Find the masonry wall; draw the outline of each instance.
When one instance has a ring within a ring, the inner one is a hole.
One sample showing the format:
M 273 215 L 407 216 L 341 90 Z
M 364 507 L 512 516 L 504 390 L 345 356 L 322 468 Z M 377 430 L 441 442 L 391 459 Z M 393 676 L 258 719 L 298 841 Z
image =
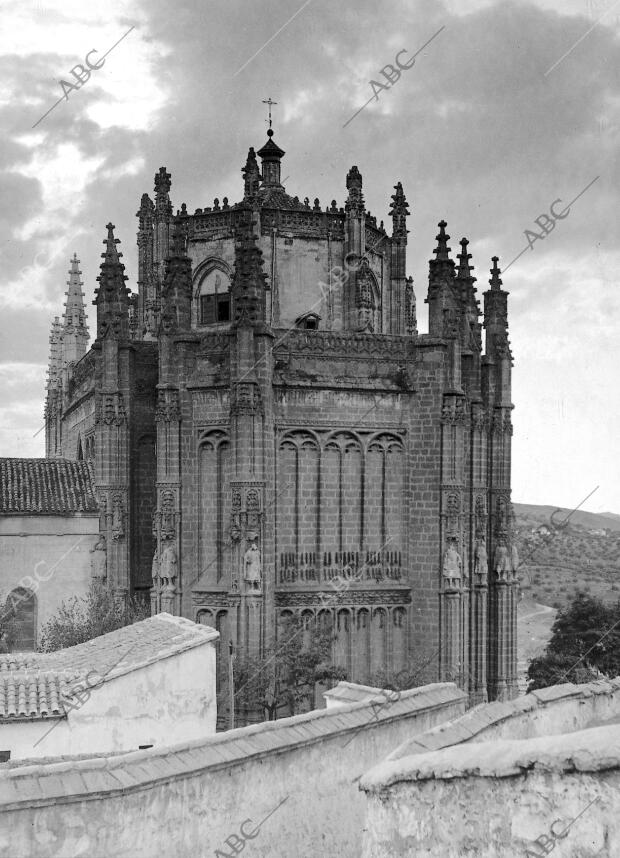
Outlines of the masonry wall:
M 152 583 L 152 563 L 155 550 L 155 541 L 153 535 L 153 518 L 156 507 L 156 481 L 157 477 L 156 458 L 156 431 L 155 422 L 156 388 L 158 380 L 157 348 L 155 343 L 139 343 L 132 356 L 131 367 L 131 418 L 129 468 L 129 500 L 131 520 L 131 542 L 130 555 L 131 585 L 134 592 L 141 593 L 148 600 Z
M 358 858 L 365 803 L 356 783 L 363 772 L 407 736 L 464 712 L 465 696 L 452 684 L 443 684 L 407 691 L 391 706 L 361 703 L 248 727 L 165 751 L 144 751 L 121 756 L 10 768 L 0 771 L 0 809 L 4 823 L 0 831 L 0 856 L 15 858 L 109 858 L 113 856 L 185 858 L 233 854 L 230 843 L 239 842 L 241 832 L 256 832 L 247 849 L 256 858 L 315 858 L 319 855 Z
M 439 855 L 454 858 L 471 853 L 484 858 L 548 854 L 533 842 L 540 836 L 551 852 L 558 846 L 558 854 L 579 858 L 598 855 L 614 858 L 620 851 L 620 827 L 618 823 L 620 772 L 620 679 L 577 686 L 569 684 L 543 689 L 510 702 L 480 705 L 460 717 L 409 739 L 360 780 L 368 799 L 363 857 L 386 858 L 403 855 L 403 848 L 422 858 Z M 566 832 L 560 840 L 554 844 L 553 833 Z
M 11 750 L 11 757 L 18 759 L 98 753 L 115 753 L 136 750 L 143 744 L 159 748 L 178 742 L 204 738 L 215 733 L 216 719 L 215 676 L 215 640 L 104 681 L 98 674 L 92 674 L 87 680 L 92 686 L 84 703 L 73 708 L 49 733 L 50 721 L 0 725 L 0 742 L 3 750 Z
M 97 539 L 99 524 L 98 514 L 78 514 L 70 516 L 22 515 L 0 516 L 0 600 L 3 605 L 9 593 L 15 588 L 22 587 L 32 591 L 34 595 L 36 634 L 35 647 L 39 643 L 41 628 L 57 611 L 62 602 L 74 596 L 80 597 L 86 594 L 90 585 L 91 575 L 90 571 L 91 551 Z
M 404 854 L 424 858 L 458 858 L 470 854 L 480 858 L 513 858 L 517 856 L 542 856 L 553 852 L 563 858 L 615 858 L 620 852 L 620 732 L 617 725 L 562 735 L 519 741 L 493 741 L 451 748 L 406 759 L 416 761 L 399 771 L 376 773 L 361 781 L 369 797 L 363 858 L 395 858 Z
M 408 483 L 407 504 L 409 516 L 409 561 L 413 599 L 411 622 L 412 633 L 410 651 L 419 681 L 431 681 L 438 677 L 440 624 L 439 595 L 441 583 L 440 498 L 441 472 L 441 449 L 440 420 L 442 407 L 446 357 L 445 346 L 426 338 L 420 338 L 417 347 L 417 357 L 414 380 L 416 395 L 408 414 Z
M 395 760 L 415 754 L 451 747 L 466 742 L 473 743 L 504 739 L 523 739 L 574 732 L 615 719 L 620 719 L 620 677 L 610 681 L 602 680 L 580 685 L 569 683 L 536 690 L 509 702 L 494 702 L 476 706 L 453 722 L 447 722 L 425 733 L 415 737 L 393 750 L 388 759 Z

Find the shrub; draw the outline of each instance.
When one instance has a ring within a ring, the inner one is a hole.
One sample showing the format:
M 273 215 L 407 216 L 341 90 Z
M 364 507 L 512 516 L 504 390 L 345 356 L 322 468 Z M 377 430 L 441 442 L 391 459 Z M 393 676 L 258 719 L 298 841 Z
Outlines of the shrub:
M 150 609 L 142 602 L 132 598 L 124 604 L 114 599 L 110 590 L 103 584 L 93 581 L 85 597 L 74 597 L 62 603 L 56 614 L 47 621 L 42 629 L 39 650 L 43 652 L 49 652 L 73 646 L 146 618 L 150 615 Z

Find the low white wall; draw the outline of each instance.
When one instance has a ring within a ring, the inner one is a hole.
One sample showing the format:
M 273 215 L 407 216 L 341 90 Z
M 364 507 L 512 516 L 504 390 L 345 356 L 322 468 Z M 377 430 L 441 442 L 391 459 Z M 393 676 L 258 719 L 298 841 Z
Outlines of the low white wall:
M 247 854 L 257 858 L 332 858 L 359 858 L 366 801 L 358 788 L 359 776 L 407 737 L 466 711 L 466 696 L 450 682 L 403 692 L 399 700 L 386 706 L 385 699 L 340 707 L 230 731 L 205 740 L 166 750 L 156 749 L 106 758 L 9 767 L 0 772 L 0 811 L 6 825 L 0 834 L 0 854 L 16 858 L 143 858 L 207 858 L 235 854 L 245 834 L 253 836 L 247 842 Z
M 394 858 L 409 855 L 421 858 L 462 858 L 469 855 L 479 858 L 515 858 L 553 854 L 559 858 L 616 858 L 620 853 L 620 729 L 617 725 L 583 730 L 576 733 L 510 741 L 504 740 L 462 744 L 383 763 L 361 779 L 361 788 L 367 792 L 368 804 L 362 858 Z
M 580 685 L 568 683 L 538 690 L 508 702 L 481 704 L 473 708 L 453 722 L 447 722 L 428 732 L 415 737 L 393 750 L 387 759 L 394 759 L 431 750 L 436 750 L 465 742 L 484 742 L 494 739 L 521 739 L 569 733 L 602 723 L 620 717 L 620 677 L 612 680 L 602 680 Z
M 541 842 L 559 858 L 618 858 L 620 851 L 620 747 L 620 678 L 581 685 L 568 684 L 542 689 L 509 702 L 480 705 L 452 721 L 444 723 L 403 743 L 361 779 L 361 789 L 368 795 L 363 858 L 391 858 L 409 854 L 421 858 L 461 858 L 466 855 L 495 858 L 546 854 Z M 585 817 L 579 826 L 577 817 L 582 810 Z M 566 837 L 553 837 L 566 829 Z M 597 726 L 607 721 L 613 726 Z
M 208 641 L 188 650 L 160 659 L 153 663 L 104 680 L 102 684 L 93 687 L 87 700 L 69 711 L 66 718 L 0 723 L 0 750 L 11 750 L 11 759 L 28 759 L 107 752 L 128 752 L 148 744 L 159 747 L 214 735 L 216 728 L 216 706 L 215 683 L 216 658 L 214 641 Z M 101 679 L 95 674 L 91 679 L 93 684 Z

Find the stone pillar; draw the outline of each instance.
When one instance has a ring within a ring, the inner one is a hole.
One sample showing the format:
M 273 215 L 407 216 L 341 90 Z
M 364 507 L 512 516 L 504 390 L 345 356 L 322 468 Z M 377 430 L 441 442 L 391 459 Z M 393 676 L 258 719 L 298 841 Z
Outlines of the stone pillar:
M 165 611 L 175 615 L 179 614 L 182 589 L 182 564 L 179 548 L 181 542 L 180 487 L 180 422 L 179 391 L 171 385 L 166 383 L 158 385 L 158 399 L 156 411 L 157 443 L 157 505 L 153 525 L 153 533 L 156 545 L 153 570 L 158 572 L 158 577 L 153 576 L 153 589 L 151 595 L 151 612 Z M 166 355 L 170 344 L 167 337 L 161 336 L 160 341 L 160 365 L 166 365 Z
M 494 686 L 494 700 L 503 701 L 510 699 L 509 688 L 509 678 L 511 647 L 509 637 L 500 631 L 507 628 L 511 617 L 511 604 L 510 586 L 507 580 L 499 580 L 495 581 L 494 606 L 498 624 L 498 633 L 496 641 L 496 674 Z
M 472 679 L 470 689 L 470 699 L 473 705 L 488 701 L 487 686 L 487 651 L 488 637 L 487 622 L 488 600 L 488 562 L 485 548 L 481 552 L 479 543 L 474 561 L 474 569 L 472 577 L 472 652 L 471 656 L 472 672 Z
M 509 650 L 508 681 L 508 690 L 509 698 L 513 699 L 518 696 L 519 692 L 517 671 L 518 667 L 517 640 L 517 608 L 519 597 L 519 583 L 516 577 L 516 570 L 513 568 L 513 580 L 509 583 L 510 599 L 510 612 L 508 624 L 510 645 Z
M 461 685 L 463 674 L 463 665 L 461 659 L 462 652 L 461 648 L 462 634 L 462 592 L 460 581 L 454 580 L 448 583 L 442 595 L 443 610 L 442 637 L 442 654 L 441 673 L 442 681 L 451 681 Z

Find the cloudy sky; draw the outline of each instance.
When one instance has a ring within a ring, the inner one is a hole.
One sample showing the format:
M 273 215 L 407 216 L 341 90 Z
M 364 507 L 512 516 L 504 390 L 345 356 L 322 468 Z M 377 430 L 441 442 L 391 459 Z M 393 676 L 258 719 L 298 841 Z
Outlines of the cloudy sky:
M 172 174 L 174 206 L 186 202 L 191 211 L 226 195 L 234 202 L 242 197 L 241 169 L 249 146 L 260 147 L 266 138 L 264 98 L 273 97 L 276 140 L 287 153 L 283 167 L 289 193 L 344 204 L 346 170 L 358 164 L 369 210 L 386 221 L 392 186 L 401 179 L 410 203 L 409 270 L 415 281 L 421 331 L 426 331 L 425 293 L 437 222 L 444 217 L 455 253 L 461 236 L 468 236 L 479 289 L 486 288 L 491 256 L 498 254 L 502 268 L 527 249 L 505 274 L 514 356 L 514 500 L 574 507 L 597 486 L 585 509 L 620 513 L 619 272 L 620 3 L 613 0 L 268 0 L 262 3 L 237 0 L 110 0 L 105 4 L 0 0 L 0 105 L 3 133 L 0 142 L 0 325 L 0 456 L 43 456 L 42 416 L 50 321 L 61 312 L 69 259 L 75 250 L 81 261 L 92 332 L 92 299 L 107 221 L 115 222 L 132 288 L 136 279 L 136 213 L 142 192 L 151 192 L 154 172 L 164 164 Z M 354 113 L 374 94 L 370 84 L 401 50 L 403 62 L 432 38 L 411 68 L 348 123 Z M 92 65 L 127 33 L 98 70 L 33 127 L 63 94 L 59 80 L 74 81 L 70 71 L 89 54 Z M 546 235 L 534 221 L 553 210 L 564 215 Z M 567 212 L 563 208 L 587 188 Z

